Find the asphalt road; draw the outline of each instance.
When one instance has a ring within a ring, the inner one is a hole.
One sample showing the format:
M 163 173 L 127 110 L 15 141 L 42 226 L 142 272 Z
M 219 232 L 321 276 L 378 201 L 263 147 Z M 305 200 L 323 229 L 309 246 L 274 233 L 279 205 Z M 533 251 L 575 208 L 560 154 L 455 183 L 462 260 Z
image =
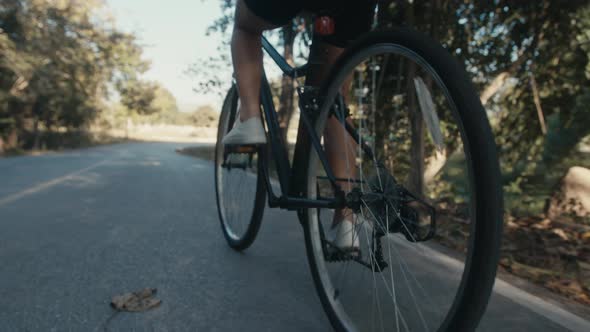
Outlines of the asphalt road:
M 259 237 L 253 247 L 244 254 L 235 253 L 225 245 L 218 223 L 213 185 L 213 168 L 210 162 L 179 155 L 173 151 L 182 144 L 140 143 L 116 145 L 42 156 L 0 159 L 0 331 L 328 331 L 330 327 L 317 298 L 306 261 L 302 231 L 293 213 L 267 209 Z M 503 282 L 498 282 L 489 309 L 480 326 L 480 331 L 590 331 L 590 322 Z M 109 304 L 112 295 L 155 286 L 163 303 L 159 308 L 143 313 L 114 313 Z

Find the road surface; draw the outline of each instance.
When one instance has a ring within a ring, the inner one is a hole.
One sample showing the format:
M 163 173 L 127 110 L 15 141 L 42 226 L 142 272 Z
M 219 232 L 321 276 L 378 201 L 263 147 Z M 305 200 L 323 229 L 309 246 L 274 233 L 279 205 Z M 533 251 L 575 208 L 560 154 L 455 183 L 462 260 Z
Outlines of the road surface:
M 293 213 L 267 209 L 259 237 L 253 247 L 244 254 L 235 253 L 227 247 L 220 231 L 215 204 L 212 162 L 175 154 L 175 149 L 184 144 L 156 143 L 132 143 L 41 156 L 0 159 L 0 331 L 328 331 L 330 327 L 317 298 L 306 261 L 302 232 Z M 590 322 L 500 281 L 479 331 L 590 331 Z M 147 312 L 114 314 L 109 305 L 111 296 L 145 287 L 156 287 L 163 303 L 159 308 Z

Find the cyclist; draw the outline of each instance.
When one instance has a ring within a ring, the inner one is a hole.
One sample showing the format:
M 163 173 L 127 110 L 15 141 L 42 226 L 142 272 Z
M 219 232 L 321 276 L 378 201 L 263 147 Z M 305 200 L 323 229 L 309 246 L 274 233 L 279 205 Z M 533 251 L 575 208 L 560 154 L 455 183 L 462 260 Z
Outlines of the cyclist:
M 239 112 L 240 116 L 233 128 L 223 139 L 223 144 L 230 145 L 263 144 L 267 142 L 260 115 L 260 97 L 261 76 L 263 71 L 261 41 L 262 32 L 287 24 L 300 12 L 304 10 L 320 14 L 329 13 L 334 22 L 335 30 L 331 35 L 323 36 L 318 47 L 318 62 L 323 65 L 312 67 L 307 78 L 307 85 L 318 86 L 328 72 L 331 66 L 349 43 L 370 29 L 377 0 L 289 0 L 285 1 L 269 0 L 237 0 L 234 28 L 231 45 L 233 63 L 240 99 Z M 344 128 L 333 116 L 328 122 L 324 135 L 326 155 L 336 177 L 349 178 L 349 171 L 347 165 L 354 164 L 354 160 L 348 161 L 346 156 L 354 156 L 354 151 L 350 150 L 353 144 L 341 141 L 350 135 L 343 134 Z M 351 211 L 345 209 L 335 210 L 332 231 L 333 243 L 342 250 L 358 250 L 359 242 L 354 230 L 354 223 L 350 219 Z M 352 190 L 343 183 L 343 190 Z

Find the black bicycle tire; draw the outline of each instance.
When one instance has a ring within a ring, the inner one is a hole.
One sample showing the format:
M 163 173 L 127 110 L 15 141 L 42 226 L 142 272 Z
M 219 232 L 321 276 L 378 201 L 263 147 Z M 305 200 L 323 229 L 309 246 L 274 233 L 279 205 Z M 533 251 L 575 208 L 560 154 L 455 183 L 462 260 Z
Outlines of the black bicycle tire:
M 479 174 L 473 177 L 476 209 L 475 215 L 477 220 L 474 232 L 472 253 L 465 265 L 466 272 L 458 291 L 456 299 L 445 320 L 437 331 L 451 332 L 475 330 L 486 309 L 495 279 L 501 241 L 503 213 L 503 198 L 500 171 L 496 149 L 491 129 L 483 107 L 472 83 L 463 67 L 438 43 L 426 36 L 410 29 L 397 29 L 399 30 L 372 32 L 362 37 L 344 52 L 332 69 L 320 91 L 324 97 L 347 63 L 364 51 L 377 44 L 395 44 L 410 50 L 424 59 L 439 75 L 449 90 L 451 97 L 457 106 L 459 115 L 462 122 L 470 152 L 472 174 Z M 309 221 L 313 210 L 309 209 L 303 214 L 306 251 L 315 286 L 323 307 L 335 331 L 347 331 L 330 304 L 322 284 L 313 252 L 312 238 Z M 329 107 L 323 106 L 321 110 L 316 131 L 321 136 L 323 124 L 328 116 Z M 311 159 L 308 155 L 306 174 L 308 180 L 311 170 Z
M 219 157 L 218 153 L 220 144 L 224 134 L 223 130 L 224 116 L 228 116 L 229 112 L 232 112 L 237 105 L 238 95 L 237 88 L 234 84 L 228 92 L 224 100 L 219 120 L 216 146 L 215 147 L 215 179 L 214 177 L 216 196 L 216 202 L 220 224 L 225 238 L 230 247 L 237 251 L 242 251 L 250 247 L 256 238 L 260 228 L 266 203 L 266 190 L 262 170 L 263 162 L 262 158 L 258 158 L 256 186 L 256 193 L 254 199 L 254 206 L 247 229 L 243 236 L 239 239 L 235 239 L 230 236 L 226 228 L 226 224 L 223 219 L 222 207 L 220 205 L 219 193 L 218 170 L 217 166 Z

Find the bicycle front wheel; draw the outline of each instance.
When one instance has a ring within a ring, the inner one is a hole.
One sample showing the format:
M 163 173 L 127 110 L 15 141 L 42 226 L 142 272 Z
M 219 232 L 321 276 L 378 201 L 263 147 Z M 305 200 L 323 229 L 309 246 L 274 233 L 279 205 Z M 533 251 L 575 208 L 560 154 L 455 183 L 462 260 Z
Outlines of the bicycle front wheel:
M 321 94 L 323 100 L 316 128 L 330 160 L 340 160 L 339 165 L 332 165 L 340 187 L 346 192 L 347 208 L 339 211 L 310 209 L 305 212 L 305 234 L 307 253 L 318 295 L 336 331 L 471 331 L 475 329 L 486 307 L 494 283 L 502 229 L 502 197 L 499 168 L 494 140 L 485 112 L 465 71 L 441 46 L 416 32 L 401 30 L 370 34 L 346 52 L 335 66 Z M 312 151 L 308 162 L 306 190 L 309 198 L 332 198 L 335 192 L 320 164 L 318 154 Z M 337 247 L 330 229 L 340 221 L 341 215 L 354 224 L 350 235 L 359 244 L 360 253 Z
M 215 184 L 218 212 L 223 233 L 230 247 L 239 251 L 246 249 L 253 243 L 259 230 L 264 210 L 266 193 L 262 170 L 261 147 L 234 147 L 226 146 L 221 142 L 223 138 L 231 129 L 239 116 L 238 111 L 239 99 L 236 86 L 232 86 L 224 101 L 220 115 L 215 153 Z

